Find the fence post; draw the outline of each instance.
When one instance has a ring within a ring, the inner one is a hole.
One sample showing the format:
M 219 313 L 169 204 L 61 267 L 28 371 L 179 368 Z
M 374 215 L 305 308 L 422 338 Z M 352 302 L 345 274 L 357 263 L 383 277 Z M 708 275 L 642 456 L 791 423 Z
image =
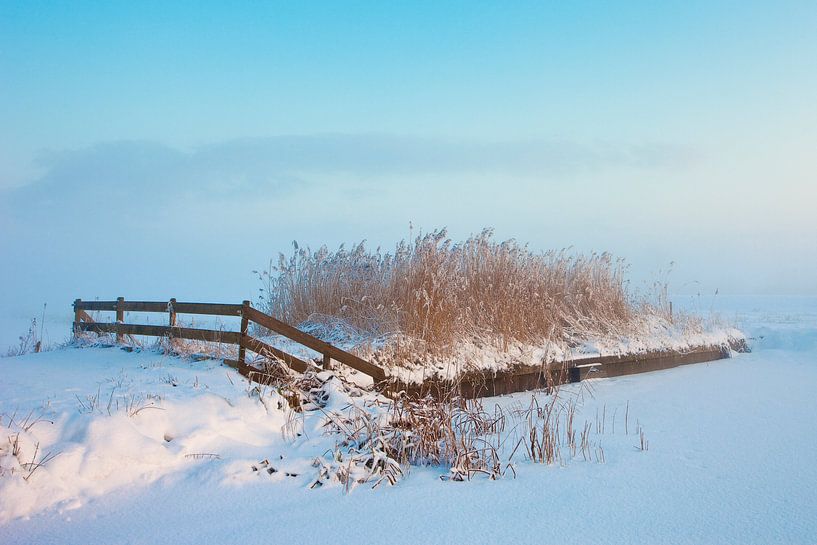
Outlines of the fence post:
M 246 364 L 246 350 L 244 345 L 245 339 L 248 333 L 248 314 L 247 310 L 250 305 L 250 301 L 244 300 L 242 304 L 241 320 L 239 344 L 238 356 L 238 360 L 241 365 Z
M 124 324 L 124 297 L 117 297 L 116 314 L 116 320 L 117 324 Z M 124 335 L 120 332 L 120 328 L 117 326 L 117 332 L 116 337 L 117 343 L 124 343 Z
M 79 332 L 79 325 L 81 320 L 80 315 L 81 311 L 80 307 L 81 303 L 81 299 L 76 299 L 73 304 L 74 310 L 74 314 L 73 335 L 75 340 Z
M 177 315 L 175 310 L 176 300 L 175 298 L 171 298 L 168 304 L 169 320 L 168 324 L 171 328 L 177 326 Z M 168 335 L 168 340 L 171 350 L 175 350 L 175 345 L 174 336 L 172 330 Z
M 323 369 L 327 370 L 331 369 L 331 358 L 329 354 L 324 354 L 323 356 L 322 365 Z

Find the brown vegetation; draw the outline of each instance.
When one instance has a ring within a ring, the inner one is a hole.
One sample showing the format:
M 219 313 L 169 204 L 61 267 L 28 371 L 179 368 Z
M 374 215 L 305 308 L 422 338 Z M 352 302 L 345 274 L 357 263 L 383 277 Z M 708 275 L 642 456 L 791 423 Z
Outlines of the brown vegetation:
M 538 253 L 512 240 L 500 242 L 493 240 L 490 229 L 457 244 L 448 238 L 444 229 L 398 243 L 393 253 L 367 250 L 362 242 L 348 250 L 343 247 L 333 252 L 324 247 L 316 251 L 296 246 L 293 256 L 279 256 L 278 264 L 259 274 L 264 284 L 260 304 L 265 311 L 290 323 L 317 322 L 330 317 L 372 335 L 390 335 L 410 344 L 421 344 L 423 353 L 443 353 L 461 339 L 485 339 L 505 346 L 513 342 L 541 345 L 551 341 L 561 342 L 590 334 L 607 335 L 625 331 L 631 326 L 636 310 L 625 286 L 623 262 L 606 254 L 577 255 L 566 250 Z

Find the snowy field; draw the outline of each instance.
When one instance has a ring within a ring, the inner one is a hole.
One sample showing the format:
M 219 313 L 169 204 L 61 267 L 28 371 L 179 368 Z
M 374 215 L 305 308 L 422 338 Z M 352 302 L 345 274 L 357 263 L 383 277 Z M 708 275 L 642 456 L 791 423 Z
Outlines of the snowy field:
M 304 417 L 280 409 L 273 395 L 260 401 L 237 374 L 213 361 L 190 362 L 151 353 L 128 353 L 115 348 L 72 348 L 0 360 L 0 450 L 0 543 L 147 543 L 459 543 L 817 543 L 817 400 L 817 298 L 735 298 L 719 301 L 720 310 L 750 337 L 753 351 L 728 360 L 639 375 L 592 381 L 589 386 L 570 385 L 561 393 L 579 400 L 576 419 L 593 422 L 601 410 L 609 420 L 606 430 L 595 438 L 604 450 L 604 459 L 575 457 L 556 465 L 534 464 L 518 454 L 514 460 L 515 479 L 509 470 L 496 482 L 477 475 L 469 483 L 441 479 L 447 468 L 414 466 L 395 486 L 363 484 L 348 492 L 338 483 L 312 488 L 318 471 L 311 462 L 332 449 L 335 438 L 325 435 L 320 412 Z M 530 405 L 531 393 L 485 400 L 508 409 Z M 350 400 L 331 391 L 326 412 Z M 24 463 L 50 454 L 55 456 L 39 468 Z M 643 429 L 649 448 L 642 451 L 634 423 Z M 629 433 L 624 434 L 624 411 L 629 413 Z M 11 454 L 12 437 L 17 439 L 17 457 Z

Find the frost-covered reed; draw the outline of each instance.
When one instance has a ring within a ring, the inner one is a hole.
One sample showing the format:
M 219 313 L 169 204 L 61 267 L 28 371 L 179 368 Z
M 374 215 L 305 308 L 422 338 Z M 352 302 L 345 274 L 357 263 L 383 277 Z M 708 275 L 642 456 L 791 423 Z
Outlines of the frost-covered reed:
M 625 264 L 606 253 L 582 255 L 566 250 L 537 252 L 513 240 L 495 241 L 490 228 L 461 242 L 453 242 L 442 229 L 397 244 L 392 252 L 367 249 L 363 243 L 333 251 L 323 247 L 315 251 L 296 246 L 292 256 L 280 255 L 277 264 L 271 262 L 268 270 L 259 272 L 263 285 L 260 301 L 264 310 L 293 324 L 332 318 L 375 336 L 391 336 L 429 353 L 442 354 L 463 339 L 486 339 L 506 346 L 511 343 L 537 345 L 584 336 L 607 336 L 628 331 L 638 307 L 628 294 L 624 276 Z

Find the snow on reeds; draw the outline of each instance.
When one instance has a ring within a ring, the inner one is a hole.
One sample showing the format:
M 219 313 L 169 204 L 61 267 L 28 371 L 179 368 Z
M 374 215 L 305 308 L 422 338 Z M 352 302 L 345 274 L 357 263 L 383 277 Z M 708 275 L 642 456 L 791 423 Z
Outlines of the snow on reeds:
M 259 304 L 265 311 L 288 322 L 307 327 L 315 334 L 329 336 L 377 340 L 367 356 L 386 367 L 465 359 L 478 353 L 482 359 L 502 359 L 509 351 L 537 347 L 545 349 L 544 359 L 552 359 L 590 340 L 628 340 L 635 350 L 644 345 L 643 338 L 670 329 L 701 333 L 701 321 L 693 317 L 682 317 L 672 326 L 665 284 L 657 284 L 657 294 L 649 301 L 628 293 L 624 262 L 607 253 L 583 255 L 566 250 L 537 252 L 513 240 L 495 241 L 490 228 L 461 242 L 453 242 L 442 229 L 397 244 L 392 252 L 367 249 L 363 243 L 331 251 L 324 246 L 315 251 L 296 245 L 292 256 L 279 255 L 279 260 L 258 274 L 263 283 Z
M 278 265 L 262 273 L 266 281 L 262 302 L 266 310 L 292 323 L 300 323 L 321 315 L 338 317 L 361 330 L 376 333 L 399 333 L 426 342 L 431 349 L 440 349 L 463 337 L 486 333 L 511 340 L 538 342 L 545 338 L 558 337 L 571 330 L 607 331 L 627 324 L 633 311 L 624 286 L 623 263 L 607 254 L 573 255 L 564 250 L 538 253 L 512 240 L 500 242 L 493 240 L 490 229 L 457 244 L 448 238 L 444 229 L 398 243 L 393 253 L 367 250 L 362 242 L 348 250 L 343 247 L 334 252 L 322 247 L 316 251 L 296 246 L 292 257 L 279 256 Z
M 317 479 L 311 484 L 312 489 L 335 481 L 350 489 L 365 482 L 376 488 L 382 483 L 394 484 L 415 466 L 435 466 L 448 469 L 439 477 L 443 480 L 464 481 L 480 476 L 497 479 L 507 475 L 516 477 L 516 463 L 524 459 L 533 463 L 566 465 L 575 460 L 605 463 L 602 438 L 616 434 L 616 421 L 629 417 L 628 411 L 623 417 L 618 411 L 597 413 L 594 420 L 585 420 L 581 428 L 577 428 L 577 411 L 581 405 L 585 386 L 574 387 L 564 394 L 557 385 L 546 397 L 531 396 L 527 405 L 522 397 L 509 405 L 486 406 L 481 399 L 466 399 L 453 395 L 418 399 L 402 397 L 394 400 L 376 399 L 363 395 L 364 403 L 355 402 L 352 397 L 340 404 L 346 390 L 341 383 L 326 383 L 310 394 L 300 393 L 301 399 L 314 399 L 316 390 L 323 392 L 321 399 L 338 398 L 320 408 L 325 418 L 325 430 L 336 439 L 335 448 L 315 460 L 313 466 L 319 468 Z M 643 452 L 648 441 L 640 425 L 637 430 Z M 288 391 L 300 391 L 291 382 Z M 303 407 L 314 406 L 314 400 Z

